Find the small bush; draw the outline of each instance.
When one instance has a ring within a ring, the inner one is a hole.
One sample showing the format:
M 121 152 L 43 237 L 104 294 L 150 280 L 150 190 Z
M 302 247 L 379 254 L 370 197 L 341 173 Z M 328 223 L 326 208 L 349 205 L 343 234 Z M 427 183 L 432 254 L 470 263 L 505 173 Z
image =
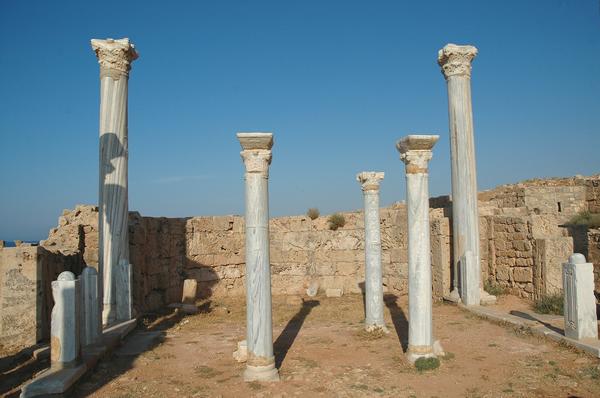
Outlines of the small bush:
M 491 295 L 498 297 L 498 296 L 505 295 L 506 293 L 506 289 L 502 286 L 496 282 L 488 281 L 486 281 L 484 285 L 484 290 Z
M 434 357 L 430 357 L 432 358 L 418 358 L 415 362 L 415 366 L 418 371 L 421 372 L 438 368 L 440 365 L 440 360 Z
M 320 216 L 320 212 L 319 212 L 318 208 L 309 208 L 306 214 L 311 220 L 314 220 Z
M 564 308 L 564 296 L 561 294 L 553 294 L 551 295 L 546 295 L 542 296 L 534 302 L 533 309 L 536 313 L 542 314 L 563 315 Z
M 574 225 L 581 225 L 586 226 L 590 228 L 600 228 L 600 213 L 592 213 L 588 211 L 583 211 L 572 217 L 567 224 Z
M 328 218 L 329 226 L 330 230 L 334 230 L 334 231 L 341 227 L 345 226 L 345 218 L 342 214 L 338 213 L 334 213 Z

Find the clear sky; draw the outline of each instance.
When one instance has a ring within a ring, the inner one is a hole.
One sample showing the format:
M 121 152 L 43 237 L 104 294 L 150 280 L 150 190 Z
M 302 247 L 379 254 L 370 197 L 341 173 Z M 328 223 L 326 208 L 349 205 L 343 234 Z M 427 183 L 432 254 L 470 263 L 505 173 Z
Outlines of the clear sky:
M 318 207 L 322 214 L 362 208 L 362 195 L 355 173 L 368 170 L 386 172 L 381 191 L 382 206 L 405 199 L 404 168 L 393 143 L 408 132 L 441 134 L 430 167 L 431 196 L 450 192 L 450 171 L 446 85 L 436 61 L 437 51 L 448 42 L 477 45 L 479 53 L 473 64 L 472 84 L 479 190 L 528 178 L 599 173 L 600 169 L 600 8 L 598 0 L 478 1 L 101 1 L 0 1 L 0 239 L 44 239 L 64 208 L 97 203 L 98 153 L 99 66 L 89 43 L 90 38 L 129 37 L 141 53 L 130 74 L 129 91 L 130 209 L 152 216 L 178 216 L 244 214 L 243 168 L 236 131 L 272 131 L 276 135 L 270 179 L 271 216 L 302 214 L 310 207 Z

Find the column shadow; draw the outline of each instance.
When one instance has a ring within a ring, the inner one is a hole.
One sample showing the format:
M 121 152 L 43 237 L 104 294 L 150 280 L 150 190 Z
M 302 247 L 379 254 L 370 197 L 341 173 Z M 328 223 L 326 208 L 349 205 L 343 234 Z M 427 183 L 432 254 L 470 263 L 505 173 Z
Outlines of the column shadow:
M 277 368 L 280 368 L 288 352 L 296 338 L 306 318 L 313 308 L 321 304 L 318 300 L 309 300 L 307 301 L 303 301 L 302 306 L 300 309 L 288 322 L 274 343 L 275 364 Z
M 404 352 L 408 351 L 408 321 L 405 315 L 403 310 L 398 306 L 397 301 L 398 297 L 393 294 L 384 294 L 384 302 L 390 312 L 393 324 L 400 343 Z
M 535 317 L 528 313 L 520 311 L 512 310 L 511 309 L 510 314 L 525 319 L 537 322 L 543 325 L 547 328 L 553 331 L 563 335 L 565 334 L 563 329 L 557 327 L 536 317 Z

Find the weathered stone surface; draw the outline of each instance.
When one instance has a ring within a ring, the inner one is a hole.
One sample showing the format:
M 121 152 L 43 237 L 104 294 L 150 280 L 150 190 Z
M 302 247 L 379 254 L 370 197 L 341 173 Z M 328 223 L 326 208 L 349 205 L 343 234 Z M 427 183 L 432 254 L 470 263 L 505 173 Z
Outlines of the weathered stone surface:
M 327 297 L 342 297 L 343 293 L 343 290 L 339 288 L 329 288 L 325 290 L 326 296 Z
M 563 264 L 564 307 L 564 313 L 565 335 L 570 338 L 577 340 L 586 339 L 598 339 L 598 329 L 596 309 L 596 299 L 594 295 L 593 268 L 592 263 L 587 263 L 584 256 L 580 254 L 574 254 L 569 257 L 568 262 Z

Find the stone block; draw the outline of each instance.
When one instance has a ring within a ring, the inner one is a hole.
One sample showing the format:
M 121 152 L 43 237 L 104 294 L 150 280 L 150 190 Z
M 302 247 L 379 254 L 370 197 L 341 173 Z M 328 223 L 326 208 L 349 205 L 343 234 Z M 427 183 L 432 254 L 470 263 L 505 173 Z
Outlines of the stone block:
M 513 271 L 513 280 L 520 283 L 531 282 L 533 281 L 533 274 L 531 269 L 529 268 L 514 268 Z
M 343 290 L 338 288 L 328 288 L 325 293 L 327 297 L 342 297 L 343 293 Z
M 574 254 L 569 257 L 568 262 L 563 264 L 564 308 L 564 313 L 565 335 L 570 338 L 577 340 L 588 338 L 593 339 L 598 339 L 598 327 L 596 309 L 596 300 L 594 294 L 593 269 L 592 263 L 586 263 L 585 257 L 580 254 Z
M 194 279 L 184 279 L 182 298 L 181 302 L 185 304 L 195 304 L 196 299 L 197 295 L 198 285 L 197 281 Z
M 52 282 L 52 295 L 55 303 L 51 315 L 51 339 L 50 343 L 51 351 L 51 360 L 52 366 L 61 367 L 75 367 L 79 361 L 80 357 L 80 303 L 80 287 L 79 282 L 71 272 L 65 271 L 60 274 L 57 280 Z

